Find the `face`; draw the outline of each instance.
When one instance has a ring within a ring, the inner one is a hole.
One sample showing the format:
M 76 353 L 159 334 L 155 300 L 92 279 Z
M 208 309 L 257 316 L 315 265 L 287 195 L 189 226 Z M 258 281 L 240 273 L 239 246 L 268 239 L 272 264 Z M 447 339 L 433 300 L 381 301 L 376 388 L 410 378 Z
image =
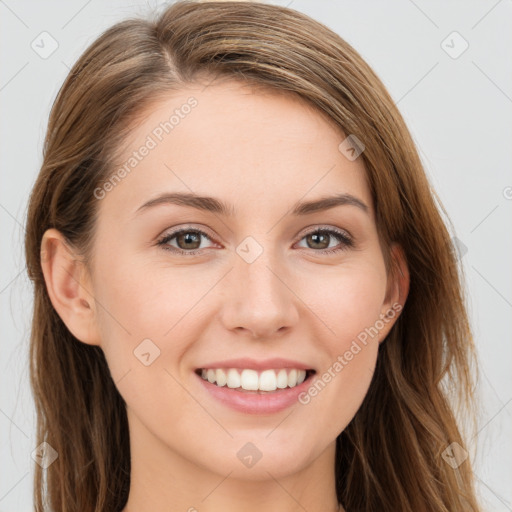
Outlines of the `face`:
M 97 191 L 99 212 L 90 281 L 94 328 L 118 389 L 127 404 L 131 441 L 156 457 L 168 457 L 187 462 L 199 470 L 252 480 L 283 476 L 309 466 L 323 454 L 333 457 L 335 439 L 352 419 L 366 395 L 374 370 L 379 345 L 396 319 L 399 296 L 395 282 L 387 275 L 362 158 L 350 159 L 338 147 L 346 137 L 314 109 L 291 96 L 253 90 L 234 81 L 207 86 L 194 84 L 151 106 L 126 145 L 116 180 Z M 345 199 L 326 208 L 301 208 L 297 205 L 344 195 Z M 277 390 L 258 393 L 254 386 Z M 194 196 L 209 197 L 216 200 L 190 200 Z M 188 200 L 177 198 L 176 194 L 188 194 Z M 382 319 L 391 310 L 391 320 Z

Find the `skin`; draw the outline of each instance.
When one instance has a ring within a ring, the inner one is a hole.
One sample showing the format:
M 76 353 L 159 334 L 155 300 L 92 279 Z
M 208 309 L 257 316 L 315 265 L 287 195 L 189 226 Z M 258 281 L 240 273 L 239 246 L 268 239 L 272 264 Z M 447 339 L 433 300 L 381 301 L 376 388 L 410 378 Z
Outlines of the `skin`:
M 372 378 L 378 350 L 399 313 L 307 404 L 298 403 L 276 414 L 252 415 L 234 411 L 216 401 L 205 391 L 193 370 L 211 361 L 235 357 L 290 358 L 310 364 L 320 378 L 365 328 L 372 326 L 394 305 L 405 303 L 409 287 L 409 276 L 400 246 L 394 245 L 392 254 L 401 267 L 400 275 L 387 274 L 375 222 L 375 215 L 362 157 L 350 162 L 337 148 L 346 136 L 322 114 L 293 96 L 259 91 L 231 80 L 211 85 L 193 84 L 152 105 L 125 148 L 124 161 L 141 145 L 156 126 L 194 95 L 199 104 L 119 183 L 98 202 L 99 213 L 90 274 L 56 229 L 47 230 L 43 238 L 43 269 L 51 301 L 70 331 L 82 342 L 102 347 L 118 390 L 127 403 L 132 461 L 131 489 L 125 512 L 141 510 L 164 511 L 337 511 L 334 475 L 335 441 L 361 405 Z M 142 204 L 164 192 L 192 192 L 221 199 L 237 211 L 232 218 L 179 205 L 163 204 L 135 213 Z M 369 206 L 368 213 L 350 204 L 300 217 L 293 217 L 289 211 L 297 201 L 310 200 L 335 193 L 351 193 Z M 200 254 L 189 256 L 168 251 L 155 243 L 166 232 L 191 225 L 210 234 L 198 245 L 175 238 L 167 244 L 184 251 L 199 247 Z M 356 246 L 327 255 L 323 250 L 344 244 L 333 235 L 316 242 L 307 236 L 322 227 L 340 229 L 351 234 Z M 237 246 L 250 235 L 264 251 L 250 264 L 236 253 Z M 161 352 L 149 366 L 143 365 L 133 352 L 148 337 Z M 261 451 L 262 458 L 249 469 L 238 459 L 237 452 L 249 441 Z

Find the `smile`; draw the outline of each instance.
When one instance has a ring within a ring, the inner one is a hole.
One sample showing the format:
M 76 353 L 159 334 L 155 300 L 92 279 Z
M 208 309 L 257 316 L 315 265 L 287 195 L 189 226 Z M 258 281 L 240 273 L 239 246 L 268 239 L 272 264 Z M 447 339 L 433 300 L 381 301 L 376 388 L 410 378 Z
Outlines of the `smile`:
M 259 371 L 253 369 L 221 368 L 213 368 L 205 369 L 196 369 L 196 373 L 204 380 L 219 387 L 225 387 L 242 392 L 264 393 L 296 387 L 303 383 L 308 377 L 314 373 L 314 370 L 307 370 L 291 368 L 274 369 L 270 369 Z

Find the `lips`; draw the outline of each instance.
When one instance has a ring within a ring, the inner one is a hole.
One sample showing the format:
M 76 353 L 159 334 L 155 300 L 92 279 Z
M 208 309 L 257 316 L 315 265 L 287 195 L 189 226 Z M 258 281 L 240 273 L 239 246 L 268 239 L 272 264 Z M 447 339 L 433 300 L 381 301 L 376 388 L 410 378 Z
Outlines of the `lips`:
M 253 390 L 246 390 L 241 387 L 237 388 L 231 388 L 226 385 L 220 386 L 202 377 L 202 372 L 205 370 L 197 369 L 194 373 L 199 385 L 209 397 L 222 406 L 246 414 L 262 415 L 275 414 L 299 403 L 298 397 L 307 390 L 315 378 L 315 371 L 307 372 L 304 370 L 299 370 L 307 375 L 305 379 L 301 382 L 292 387 L 277 388 L 269 391 L 261 390 L 259 384 L 257 390 L 252 386 Z M 262 374 L 266 372 L 272 372 L 272 370 L 263 370 Z M 251 369 L 243 370 L 252 372 L 258 373 Z M 289 371 L 299 373 L 295 368 Z M 210 367 L 207 371 L 214 371 Z
M 276 369 L 288 369 L 315 370 L 312 366 L 299 361 L 281 358 L 274 358 L 263 360 L 258 360 L 247 358 L 238 358 L 236 359 L 232 359 L 207 363 L 197 368 L 199 370 L 205 369 L 234 368 L 242 370 L 245 369 L 252 369 L 260 372 L 265 370 Z
M 253 414 L 268 414 L 275 413 L 297 403 L 297 395 L 309 387 L 313 376 L 317 372 L 311 366 L 300 361 L 282 358 L 275 358 L 260 360 L 245 358 L 232 359 L 209 362 L 194 370 L 203 387 L 211 396 L 225 405 L 241 412 Z

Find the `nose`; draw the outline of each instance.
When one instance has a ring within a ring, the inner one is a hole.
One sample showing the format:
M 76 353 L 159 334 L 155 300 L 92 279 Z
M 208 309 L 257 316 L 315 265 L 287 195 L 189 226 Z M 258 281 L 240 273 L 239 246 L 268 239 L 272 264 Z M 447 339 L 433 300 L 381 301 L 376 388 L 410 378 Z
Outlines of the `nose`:
M 299 300 L 293 290 L 292 277 L 282 264 L 265 251 L 253 262 L 249 263 L 242 258 L 237 257 L 233 268 L 223 281 L 222 296 L 223 302 L 220 317 L 225 329 L 249 334 L 252 338 L 267 339 L 281 335 L 291 329 L 298 321 L 299 317 L 298 304 Z

